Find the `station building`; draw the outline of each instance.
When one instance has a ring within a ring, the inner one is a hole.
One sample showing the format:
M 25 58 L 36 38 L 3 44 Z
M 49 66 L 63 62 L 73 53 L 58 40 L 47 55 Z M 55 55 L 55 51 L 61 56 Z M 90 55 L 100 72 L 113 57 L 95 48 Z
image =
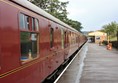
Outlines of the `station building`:
M 107 40 L 107 34 L 103 32 L 99 31 L 93 31 L 95 32 L 90 32 L 88 33 L 88 37 L 90 42 L 97 43 L 102 42 Z

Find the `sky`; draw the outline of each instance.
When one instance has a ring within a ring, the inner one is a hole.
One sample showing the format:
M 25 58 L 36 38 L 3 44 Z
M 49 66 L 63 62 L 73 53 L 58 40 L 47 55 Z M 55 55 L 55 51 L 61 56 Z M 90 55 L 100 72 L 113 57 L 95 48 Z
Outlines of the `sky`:
M 68 13 L 68 18 L 81 22 L 83 27 L 85 27 L 81 30 L 84 31 L 93 31 L 100 30 L 102 27 L 104 25 L 112 22 L 115 21 L 118 23 L 118 0 L 61 0 L 59 1 L 66 2 L 64 1 L 69 1 L 69 4 L 67 6 L 67 10 L 69 14 Z

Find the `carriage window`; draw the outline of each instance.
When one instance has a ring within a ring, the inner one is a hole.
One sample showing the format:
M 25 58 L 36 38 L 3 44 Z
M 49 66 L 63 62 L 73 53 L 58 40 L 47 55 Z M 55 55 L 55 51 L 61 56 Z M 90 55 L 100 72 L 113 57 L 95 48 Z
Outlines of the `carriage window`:
M 29 28 L 29 23 L 30 17 L 25 15 L 25 27 L 27 31 Z
M 37 57 L 37 51 L 38 53 L 37 48 L 38 41 L 37 43 L 38 39 L 38 34 L 34 33 L 26 32 L 21 32 L 20 35 L 21 39 L 20 37 L 21 41 L 21 60 L 32 59 Z
M 24 14 L 20 14 L 19 19 L 20 24 L 19 22 L 20 25 L 20 28 L 23 29 L 25 29 L 25 15 Z
M 54 39 L 54 31 L 52 27 L 50 30 L 50 47 L 52 48 L 53 47 Z
M 63 49 L 64 47 L 64 32 L 62 28 L 61 30 L 61 45 Z
M 29 44 L 30 46 L 30 39 L 29 41 L 30 35 L 30 33 L 28 32 L 21 32 L 20 35 L 21 49 L 21 60 L 24 60 L 30 58 L 28 57 L 29 53 L 28 55 L 29 51 L 31 51 L 30 48 Z
M 34 31 L 38 31 L 39 30 L 39 26 L 38 23 L 39 23 L 38 19 L 32 18 L 32 30 Z
M 38 39 L 38 34 L 36 33 L 32 33 L 30 34 L 31 36 L 31 48 L 32 58 L 38 57 L 37 56 L 37 51 L 38 53 L 37 49 L 38 51 L 37 45 L 38 47 L 38 41 L 37 43 Z
M 40 30 L 39 29 L 39 24 L 37 23 L 39 23 L 38 19 L 35 19 L 35 23 L 36 31 Z
M 20 24 L 19 22 L 20 26 L 20 29 L 23 29 L 28 30 L 29 28 L 29 23 L 30 17 L 26 15 L 22 14 L 20 14 L 19 18 L 20 16 L 19 20 Z
M 32 30 L 35 31 L 35 18 L 32 18 Z
M 20 29 L 21 28 L 20 34 L 20 38 L 21 52 L 21 61 L 24 61 L 22 62 L 26 61 L 33 60 L 33 59 L 38 57 L 39 51 L 39 44 L 38 46 L 39 38 L 39 34 L 36 30 L 40 27 L 36 25 L 38 25 L 38 18 L 36 22 L 35 19 L 35 18 L 30 17 L 26 15 L 24 17 L 24 21 L 23 20 L 22 25 L 24 23 L 25 25 L 23 29 L 21 27 L 22 27 L 21 24 L 20 23 L 21 23 L 21 20 L 20 22 L 19 24 L 20 24 Z M 31 21 L 28 20 L 32 19 L 31 20 Z M 30 26 L 31 29 L 29 29 Z M 23 17 L 23 14 L 22 15 Z

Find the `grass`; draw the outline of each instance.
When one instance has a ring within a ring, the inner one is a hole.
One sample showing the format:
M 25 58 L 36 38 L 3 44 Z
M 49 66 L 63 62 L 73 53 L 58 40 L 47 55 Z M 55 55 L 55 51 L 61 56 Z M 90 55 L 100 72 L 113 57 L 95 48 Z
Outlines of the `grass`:
M 111 40 L 109 41 L 117 41 L 117 37 L 113 37 L 109 39 Z

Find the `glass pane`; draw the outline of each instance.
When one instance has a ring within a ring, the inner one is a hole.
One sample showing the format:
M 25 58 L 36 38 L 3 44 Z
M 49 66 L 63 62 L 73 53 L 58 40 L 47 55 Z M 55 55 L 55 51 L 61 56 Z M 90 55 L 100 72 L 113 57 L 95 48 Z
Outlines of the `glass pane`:
M 25 18 L 24 14 L 20 14 L 19 17 L 19 19 L 20 29 L 25 29 Z
M 64 47 L 64 32 L 62 28 L 61 30 L 61 45 L 63 49 Z
M 29 51 L 31 51 L 31 49 L 30 42 L 31 44 L 30 39 L 30 33 L 28 32 L 22 32 L 20 33 L 20 37 L 21 41 L 20 39 L 21 43 L 21 60 L 26 59 L 30 58 L 29 57 Z
M 35 19 L 35 26 L 37 32 L 39 29 L 39 23 L 38 19 Z
M 37 56 L 37 45 L 38 35 L 35 33 L 31 33 L 31 46 L 32 58 L 38 57 Z
M 21 45 L 21 60 L 23 61 L 28 59 L 32 59 L 36 57 L 37 57 L 37 52 L 38 54 L 37 50 L 38 52 L 38 46 L 37 48 L 38 44 L 37 46 L 38 42 L 37 44 L 38 38 L 38 34 L 29 32 L 22 32 L 20 33 Z
M 35 20 L 36 19 L 32 18 L 32 30 L 35 31 Z
M 27 30 L 31 29 L 29 27 L 29 18 L 30 20 L 29 16 L 25 16 L 25 29 Z

